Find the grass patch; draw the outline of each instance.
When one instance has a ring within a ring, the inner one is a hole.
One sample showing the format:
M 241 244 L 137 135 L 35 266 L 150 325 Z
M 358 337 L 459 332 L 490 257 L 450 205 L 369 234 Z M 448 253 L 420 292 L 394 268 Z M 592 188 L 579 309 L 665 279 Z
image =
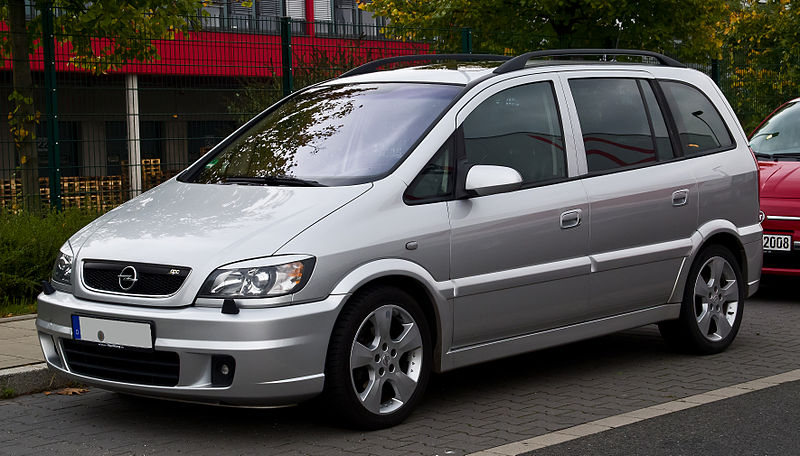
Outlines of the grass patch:
M 30 314 L 35 314 L 37 311 L 37 302 L 34 300 L 7 299 L 0 302 L 0 318 Z

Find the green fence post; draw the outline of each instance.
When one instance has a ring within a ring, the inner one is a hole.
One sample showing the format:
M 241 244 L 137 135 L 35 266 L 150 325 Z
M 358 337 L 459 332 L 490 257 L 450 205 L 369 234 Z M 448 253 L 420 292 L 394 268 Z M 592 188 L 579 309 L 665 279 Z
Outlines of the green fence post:
M 291 17 L 281 17 L 281 32 L 282 78 L 282 82 L 283 96 L 289 96 L 293 91 L 292 55 L 291 46 L 291 29 L 292 21 Z
M 720 82 L 720 61 L 717 59 L 712 59 L 711 64 L 711 77 L 715 84 L 719 87 L 721 87 Z
M 56 78 L 53 17 L 52 2 L 45 2 L 42 7 L 42 28 L 43 38 L 42 42 L 44 62 L 44 71 L 46 95 L 45 97 L 47 126 L 46 130 L 47 140 L 49 177 L 50 205 L 60 212 L 62 208 L 61 195 L 61 185 L 60 154 L 58 120 Z
M 471 28 L 462 28 L 461 33 L 462 53 L 468 54 L 472 54 L 473 51 L 472 32 Z

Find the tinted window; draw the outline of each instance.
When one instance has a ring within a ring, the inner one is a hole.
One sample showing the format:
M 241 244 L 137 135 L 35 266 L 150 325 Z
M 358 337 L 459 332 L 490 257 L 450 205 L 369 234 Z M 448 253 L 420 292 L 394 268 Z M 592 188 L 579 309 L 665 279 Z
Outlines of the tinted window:
M 682 83 L 666 81 L 661 81 L 660 84 L 666 98 L 677 128 L 681 145 L 684 155 L 692 155 L 716 149 L 729 147 L 733 145 L 732 139 L 726 127 L 717 110 L 703 93 L 694 87 Z
M 411 147 L 461 90 L 458 86 L 432 84 L 360 84 L 317 87 L 293 97 L 267 115 L 208 160 L 203 169 L 193 178 L 195 182 L 218 183 L 230 178 L 253 178 L 288 177 L 318 182 L 325 185 L 351 184 L 369 181 L 388 172 L 404 157 Z
M 569 84 L 577 109 L 582 132 L 589 172 L 603 171 L 657 161 L 657 157 L 648 117 L 637 81 L 633 79 L 572 79 Z
M 665 160 L 674 158 L 674 153 L 665 121 L 652 88 L 648 82 L 639 80 L 639 84 L 644 97 L 647 110 L 651 121 L 652 131 L 655 138 L 656 149 L 659 160 Z
M 414 180 L 404 196 L 407 203 L 423 202 L 448 196 L 452 193 L 454 182 L 453 156 L 454 152 L 453 141 L 448 140 Z
M 750 145 L 756 153 L 768 155 L 778 158 L 785 157 L 789 159 L 790 153 L 795 159 L 800 150 L 800 103 L 789 103 L 774 114 L 752 135 Z
M 523 184 L 550 180 L 566 177 L 564 142 L 552 85 L 546 82 L 516 87 L 497 93 L 480 104 L 467 118 L 462 125 L 464 134 L 467 166 L 476 165 L 496 165 L 510 167 L 518 171 L 523 179 Z

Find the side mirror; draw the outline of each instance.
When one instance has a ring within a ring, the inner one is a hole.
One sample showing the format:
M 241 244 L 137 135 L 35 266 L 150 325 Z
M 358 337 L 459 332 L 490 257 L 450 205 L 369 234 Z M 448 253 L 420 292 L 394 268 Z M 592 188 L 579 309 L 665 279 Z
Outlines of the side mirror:
M 466 179 L 465 189 L 469 191 L 473 191 L 480 196 L 485 196 L 498 193 L 515 190 L 521 187 L 522 181 L 522 177 L 519 172 L 512 168 L 503 166 L 489 165 L 474 165 L 469 169 Z

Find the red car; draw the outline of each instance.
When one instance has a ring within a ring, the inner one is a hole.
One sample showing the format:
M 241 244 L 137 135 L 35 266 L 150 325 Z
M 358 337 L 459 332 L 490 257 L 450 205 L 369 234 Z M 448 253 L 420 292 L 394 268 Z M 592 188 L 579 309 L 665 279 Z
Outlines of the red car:
M 762 219 L 764 256 L 762 273 L 766 274 L 800 276 L 800 97 L 784 104 L 767 117 L 751 135 L 750 145 L 759 163 L 760 175 L 760 202 Z

